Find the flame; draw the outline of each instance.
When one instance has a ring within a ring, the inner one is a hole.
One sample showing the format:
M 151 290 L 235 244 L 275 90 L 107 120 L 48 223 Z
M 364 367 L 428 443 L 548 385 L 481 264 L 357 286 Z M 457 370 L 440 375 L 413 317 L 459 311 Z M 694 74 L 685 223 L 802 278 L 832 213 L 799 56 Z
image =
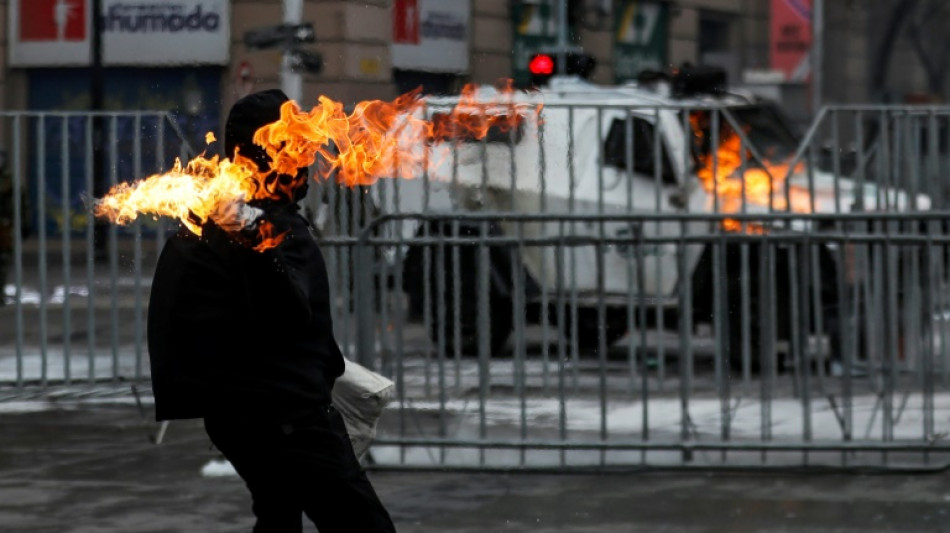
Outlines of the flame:
M 283 103 L 278 121 L 261 127 L 252 140 L 264 149 L 271 160 L 271 170 L 260 171 L 253 160 L 236 153 L 233 161 L 226 158 L 198 156 L 184 165 L 177 160 L 172 170 L 130 183 L 120 183 L 94 204 L 94 214 L 118 224 L 132 223 L 139 215 L 165 216 L 177 219 L 195 234 L 201 235 L 201 226 L 209 220 L 231 232 L 253 229 L 257 232 L 253 247 L 260 251 L 278 245 L 282 237 L 268 224 L 255 222 L 262 212 L 246 205 L 255 200 L 290 198 L 306 178 L 306 173 L 298 171 L 320 161 L 317 179 L 336 175 L 336 179 L 347 186 L 369 185 L 382 177 L 411 178 L 421 175 L 423 165 L 435 165 L 419 147 L 426 143 L 471 137 L 481 139 L 493 128 L 506 131 L 517 126 L 531 114 L 541 113 L 538 103 L 516 103 L 513 85 L 508 81 L 499 87 L 496 96 L 485 99 L 474 85 L 465 86 L 451 111 L 428 120 L 420 89 L 404 94 L 389 102 L 376 100 L 359 102 L 350 113 L 345 112 L 344 104 L 320 95 L 317 105 L 305 112 L 294 100 Z M 214 135 L 209 132 L 205 140 L 213 143 Z
M 743 204 L 743 198 L 749 203 L 771 207 L 777 210 L 785 210 L 789 208 L 785 193 L 786 181 L 791 172 L 801 172 L 805 166 L 800 162 L 792 170 L 790 164 L 762 161 L 761 166 L 749 167 L 749 151 L 743 150 L 741 137 L 730 129 L 723 137 L 715 152 L 699 156 L 700 167 L 697 174 L 707 192 L 718 196 L 720 212 L 731 213 L 739 212 Z M 794 212 L 811 212 L 811 199 L 807 189 L 791 186 L 787 192 L 791 202 L 790 210 Z M 741 231 L 744 225 L 746 232 L 759 233 L 761 229 L 757 230 L 747 223 L 743 224 L 733 219 L 726 219 L 721 226 L 728 231 Z M 704 135 L 700 114 L 690 114 L 690 124 L 697 139 L 702 139 Z M 742 164 L 747 164 L 743 172 Z
M 206 133 L 205 138 L 206 144 L 211 144 L 216 141 L 216 136 L 210 131 Z
M 94 205 L 95 216 L 107 218 L 116 224 L 128 224 L 136 220 L 139 215 L 166 216 L 176 218 L 196 235 L 201 235 L 201 225 L 208 220 L 213 220 L 224 228 L 244 227 L 248 221 L 243 220 L 240 205 L 251 199 L 256 186 L 255 177 L 256 164 L 238 154 L 234 162 L 215 156 L 207 160 L 204 156 L 196 157 L 184 167 L 178 159 L 169 172 L 131 183 L 119 183 Z
M 253 246 L 251 248 L 258 252 L 262 252 L 270 248 L 275 247 L 281 243 L 287 232 L 276 234 L 276 229 L 270 221 L 261 221 L 259 232 L 260 232 L 260 242 Z
M 762 225 L 757 223 L 743 222 L 732 218 L 722 219 L 721 225 L 722 229 L 728 232 L 739 233 L 739 232 L 751 235 L 764 235 L 768 230 Z

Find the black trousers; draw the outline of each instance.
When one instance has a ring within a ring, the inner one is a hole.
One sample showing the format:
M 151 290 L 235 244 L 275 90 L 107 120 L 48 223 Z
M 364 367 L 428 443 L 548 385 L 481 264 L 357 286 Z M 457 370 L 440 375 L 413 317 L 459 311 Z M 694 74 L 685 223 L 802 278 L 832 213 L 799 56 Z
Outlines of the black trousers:
M 212 442 L 231 463 L 245 482 L 252 496 L 254 513 L 257 519 L 253 533 L 298 532 L 302 531 L 302 514 L 306 514 L 321 533 L 374 533 L 395 532 L 395 527 L 354 454 L 341 415 L 331 406 L 322 406 L 307 415 L 283 425 L 248 421 L 227 417 L 205 417 L 205 428 Z

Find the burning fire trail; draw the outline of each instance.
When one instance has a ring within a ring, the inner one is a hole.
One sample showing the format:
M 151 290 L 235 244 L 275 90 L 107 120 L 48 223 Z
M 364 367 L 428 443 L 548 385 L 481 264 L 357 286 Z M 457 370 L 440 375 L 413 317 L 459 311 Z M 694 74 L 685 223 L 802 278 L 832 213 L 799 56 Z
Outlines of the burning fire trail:
M 719 202 L 719 212 L 735 213 L 740 211 L 744 201 L 754 204 L 773 208 L 777 210 L 786 210 L 789 206 L 785 192 L 786 178 L 789 174 L 790 164 L 761 161 L 761 166 L 749 166 L 749 155 L 743 153 L 741 137 L 735 132 L 730 130 L 723 137 L 715 152 L 700 155 L 700 167 L 697 174 L 708 193 L 717 195 Z M 791 212 L 809 212 L 811 203 L 810 195 L 806 189 L 790 186 L 788 197 L 791 201 Z M 702 141 L 704 134 L 700 114 L 692 114 L 689 119 L 695 136 Z M 723 228 L 729 231 L 743 231 L 742 224 L 735 220 L 728 219 L 723 222 Z M 800 162 L 793 171 L 799 172 L 804 168 Z M 747 227 L 745 231 L 757 231 L 756 229 Z
M 436 115 L 433 120 L 425 119 L 425 103 L 419 90 L 401 95 L 391 102 L 365 101 L 358 103 L 351 113 L 346 113 L 343 104 L 321 95 L 311 111 L 303 111 L 293 100 L 283 103 L 279 120 L 258 129 L 253 140 L 266 151 L 272 162 L 270 171 L 261 172 L 253 161 L 237 153 L 234 159 L 198 156 L 184 165 L 178 160 L 170 171 L 130 183 L 121 183 L 95 202 L 93 209 L 95 215 L 119 224 L 129 224 L 141 215 L 174 217 L 196 235 L 201 235 L 201 225 L 210 220 L 231 232 L 252 228 L 257 230 L 260 242 L 255 249 L 262 250 L 278 245 L 281 238 L 266 221 L 257 223 L 262 211 L 248 205 L 251 201 L 293 196 L 290 190 L 300 184 L 294 180 L 276 179 L 276 174 L 296 176 L 299 168 L 309 167 L 320 159 L 320 173 L 324 178 L 336 172 L 337 180 L 347 186 L 369 185 L 382 177 L 412 178 L 421 174 L 421 165 L 439 163 L 428 160 L 422 146 L 431 141 L 449 141 L 463 137 L 481 139 L 492 129 L 506 131 L 518 126 L 527 116 L 540 114 L 540 104 L 515 101 L 515 92 L 509 80 L 487 104 L 474 85 L 465 86 L 452 112 Z M 210 144 L 215 138 L 210 132 L 205 138 Z

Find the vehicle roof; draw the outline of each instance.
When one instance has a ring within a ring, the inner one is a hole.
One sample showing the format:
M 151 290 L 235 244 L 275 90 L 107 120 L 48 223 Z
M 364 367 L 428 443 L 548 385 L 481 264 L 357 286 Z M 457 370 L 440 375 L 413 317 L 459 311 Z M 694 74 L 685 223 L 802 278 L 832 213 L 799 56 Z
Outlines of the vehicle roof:
M 663 82 L 643 85 L 633 82 L 628 84 L 608 86 L 594 84 L 575 76 L 555 76 L 550 79 L 547 86 L 530 92 L 516 94 L 512 101 L 520 103 L 528 103 L 535 101 L 539 103 L 565 105 L 571 104 L 584 105 L 597 104 L 643 106 L 727 106 L 747 105 L 755 102 L 756 98 L 751 94 L 730 93 L 726 95 L 717 95 L 709 94 L 692 96 L 687 98 L 675 98 L 670 95 L 669 85 Z M 493 101 L 500 91 L 491 86 L 479 86 L 478 100 Z M 434 105 L 452 105 L 458 102 L 458 96 L 439 96 L 426 99 Z

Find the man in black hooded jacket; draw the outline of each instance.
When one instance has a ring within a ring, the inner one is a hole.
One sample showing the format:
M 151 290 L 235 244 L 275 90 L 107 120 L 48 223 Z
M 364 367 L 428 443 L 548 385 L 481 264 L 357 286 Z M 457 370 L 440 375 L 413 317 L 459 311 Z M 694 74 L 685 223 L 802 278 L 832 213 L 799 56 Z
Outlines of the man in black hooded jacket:
M 312 520 L 321 533 L 396 531 L 354 454 L 341 417 L 330 402 L 334 380 L 343 373 L 343 359 L 332 332 L 328 277 L 323 257 L 310 232 L 308 222 L 298 214 L 296 202 L 306 192 L 306 175 L 286 176 L 272 174 L 267 178 L 297 185 L 288 197 L 252 203 L 285 239 L 277 246 L 261 253 L 251 249 L 240 234 L 230 233 L 210 222 L 203 226 L 201 238 L 183 228 L 166 243 L 158 262 L 151 291 L 148 318 L 148 340 L 157 420 L 203 418 L 208 436 L 244 479 L 252 496 L 257 532 L 296 532 L 302 529 L 302 512 Z M 261 126 L 276 121 L 286 96 L 279 90 L 251 94 L 238 101 L 229 112 L 225 134 L 225 154 L 233 159 L 235 151 L 254 160 L 263 172 L 269 169 L 268 155 L 252 142 L 253 133 Z

